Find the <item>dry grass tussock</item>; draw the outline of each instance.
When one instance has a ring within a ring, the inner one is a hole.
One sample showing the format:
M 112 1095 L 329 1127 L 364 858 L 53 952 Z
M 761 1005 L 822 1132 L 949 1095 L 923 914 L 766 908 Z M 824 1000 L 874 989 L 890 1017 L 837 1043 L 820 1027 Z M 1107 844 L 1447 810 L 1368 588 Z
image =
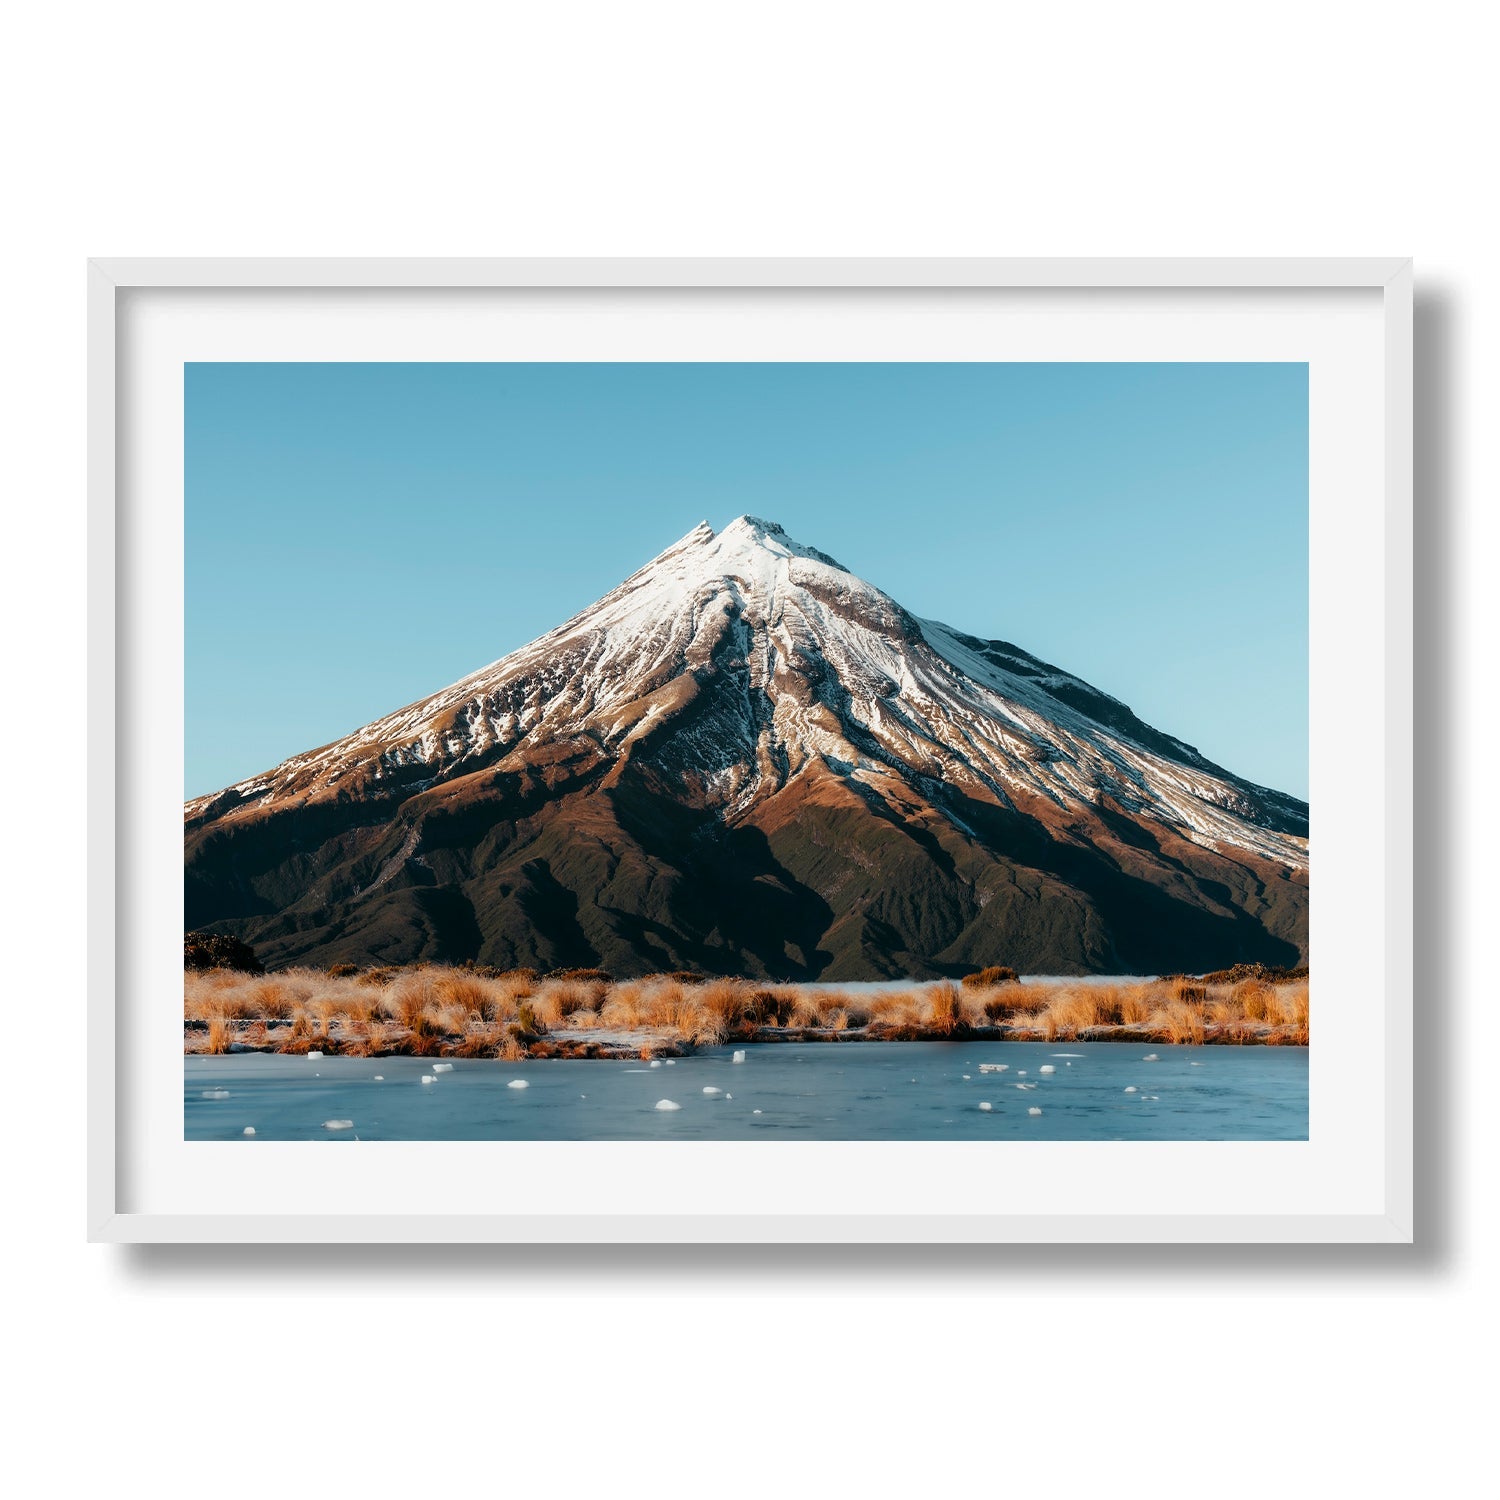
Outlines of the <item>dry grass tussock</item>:
M 1074 1040 L 1099 1028 L 1133 1028 L 1171 1042 L 1306 1040 L 1310 1022 L 1308 981 L 1270 982 L 1256 976 L 1218 985 L 1177 978 L 1134 984 L 1024 984 L 1008 977 L 992 984 L 898 985 L 871 995 L 802 986 L 671 974 L 614 982 L 582 970 L 555 977 L 424 964 L 385 972 L 380 983 L 369 983 L 369 973 L 290 969 L 266 976 L 220 970 L 186 972 L 184 1002 L 190 1048 L 218 1053 L 238 1044 L 371 1055 L 395 1052 L 515 1058 L 534 1046 L 584 1045 L 595 1031 L 631 1038 L 630 1046 L 702 1047 L 754 1036 L 766 1029 L 801 1029 L 915 1039 L 999 1028 L 1052 1040 Z

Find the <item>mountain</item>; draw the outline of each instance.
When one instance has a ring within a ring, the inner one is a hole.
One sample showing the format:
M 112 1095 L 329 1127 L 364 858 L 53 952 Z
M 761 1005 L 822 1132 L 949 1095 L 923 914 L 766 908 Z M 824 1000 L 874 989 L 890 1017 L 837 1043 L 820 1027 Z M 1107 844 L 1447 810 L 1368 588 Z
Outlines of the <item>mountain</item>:
M 743 516 L 718 533 L 702 524 L 590 607 L 540 639 L 426 699 L 185 808 L 186 923 L 243 938 L 269 964 L 473 959 L 502 966 L 603 966 L 620 976 L 680 968 L 786 978 L 860 979 L 955 974 L 993 963 L 1052 973 L 1196 971 L 1242 961 L 1305 962 L 1308 924 L 1307 805 L 1239 778 L 1139 719 L 1121 702 L 1004 641 L 983 640 L 913 616 L 887 595 L 771 523 Z

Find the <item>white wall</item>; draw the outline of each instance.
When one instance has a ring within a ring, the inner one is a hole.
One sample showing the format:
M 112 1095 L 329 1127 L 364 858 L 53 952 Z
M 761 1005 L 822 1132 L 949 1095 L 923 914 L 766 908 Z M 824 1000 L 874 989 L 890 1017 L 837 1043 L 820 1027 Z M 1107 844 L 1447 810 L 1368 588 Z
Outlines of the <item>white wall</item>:
M 1493 170 L 1475 136 L 1494 127 L 1492 61 L 1460 5 L 1026 5 L 654 5 L 496 6 L 171 5 L 30 7 L 7 21 L 3 351 L 6 701 L 17 722 L 0 740 L 7 811 L 10 1062 L 1 1096 L 8 1155 L 10 1455 L 40 1465 L 49 1492 L 92 1493 L 133 1473 L 166 1494 L 448 1489 L 465 1475 L 538 1493 L 629 1484 L 763 1495 L 807 1489 L 1086 1488 L 1228 1495 L 1334 1486 L 1351 1495 L 1466 1491 L 1457 1471 L 1487 1428 L 1495 1202 L 1486 1011 L 1494 812 L 1477 730 L 1493 695 L 1496 316 Z M 84 1245 L 77 890 L 79 845 L 84 256 L 91 254 L 351 254 L 399 254 L 1358 254 L 1416 254 L 1419 274 L 1420 775 L 1421 1246 L 1409 1251 L 1048 1250 L 935 1254 L 297 1250 L 125 1252 Z

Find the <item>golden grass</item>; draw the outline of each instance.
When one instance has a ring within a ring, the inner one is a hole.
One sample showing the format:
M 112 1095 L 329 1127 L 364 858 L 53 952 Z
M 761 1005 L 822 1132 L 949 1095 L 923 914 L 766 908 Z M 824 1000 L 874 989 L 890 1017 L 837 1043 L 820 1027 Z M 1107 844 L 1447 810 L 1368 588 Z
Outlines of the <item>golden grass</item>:
M 1258 980 L 1251 979 L 1234 986 L 1231 998 L 1247 1020 L 1261 1022 L 1269 1020 L 1269 1011 L 1276 998 L 1275 992 L 1272 987 Z
M 948 981 L 933 987 L 927 1002 L 927 1022 L 931 1030 L 941 1035 L 949 1035 L 965 1022 L 959 989 Z
M 884 1025 L 917 1025 L 921 1018 L 921 1002 L 918 996 L 910 992 L 880 992 L 869 1001 L 868 1012 L 872 1022 Z
M 297 1051 L 321 1048 L 366 1054 L 400 1051 L 511 1058 L 523 1056 L 528 1045 L 569 1047 L 568 1034 L 596 1030 L 633 1037 L 630 1045 L 701 1047 L 752 1036 L 759 1027 L 777 1027 L 908 1038 L 945 1037 L 993 1027 L 1052 1040 L 1074 1039 L 1097 1028 L 1133 1028 L 1163 1042 L 1306 1040 L 1311 1002 L 1307 980 L 1272 984 L 1258 978 L 1214 985 L 1179 979 L 1128 984 L 939 983 L 892 987 L 869 996 L 799 985 L 669 974 L 608 983 L 589 972 L 540 979 L 526 970 L 499 974 L 432 964 L 349 974 L 297 968 L 257 977 L 223 970 L 185 973 L 184 1017 L 206 1035 L 206 1051 L 223 1052 L 236 1040 Z
M 1310 994 L 1308 982 L 1303 982 L 1287 987 L 1286 993 L 1291 1025 L 1306 1034 L 1310 1024 Z
M 486 982 L 462 971 L 451 971 L 439 974 L 430 981 L 431 993 L 437 1002 L 467 1012 L 471 1011 L 479 1013 L 494 1003 L 494 998 Z
M 1048 1040 L 1076 1037 L 1077 1033 L 1098 1024 L 1098 1006 L 1094 998 L 1082 989 L 1077 990 L 1067 989 L 1057 994 L 1034 1018 Z
M 1169 999 L 1166 1004 L 1152 1013 L 1149 1023 L 1163 1039 L 1175 1044 L 1202 1044 L 1205 1034 L 1205 1024 L 1202 1012 L 1189 1003 Z
M 964 976 L 961 982 L 967 988 L 987 988 L 1006 983 L 1014 982 L 1019 978 L 1015 970 L 1004 966 L 990 966 Z

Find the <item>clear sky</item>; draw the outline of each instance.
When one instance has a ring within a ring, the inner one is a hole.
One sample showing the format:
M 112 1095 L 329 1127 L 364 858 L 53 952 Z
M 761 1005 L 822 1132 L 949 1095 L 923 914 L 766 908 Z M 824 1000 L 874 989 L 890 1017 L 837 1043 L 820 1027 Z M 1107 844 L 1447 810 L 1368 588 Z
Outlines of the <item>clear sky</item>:
M 717 530 L 742 512 L 776 521 L 925 617 L 1021 646 L 1125 701 L 1145 720 L 1250 780 L 1307 796 L 1307 371 L 1303 364 L 554 364 L 189 364 L 186 369 L 186 795 L 215 791 L 432 692 L 560 624 L 704 519 Z

